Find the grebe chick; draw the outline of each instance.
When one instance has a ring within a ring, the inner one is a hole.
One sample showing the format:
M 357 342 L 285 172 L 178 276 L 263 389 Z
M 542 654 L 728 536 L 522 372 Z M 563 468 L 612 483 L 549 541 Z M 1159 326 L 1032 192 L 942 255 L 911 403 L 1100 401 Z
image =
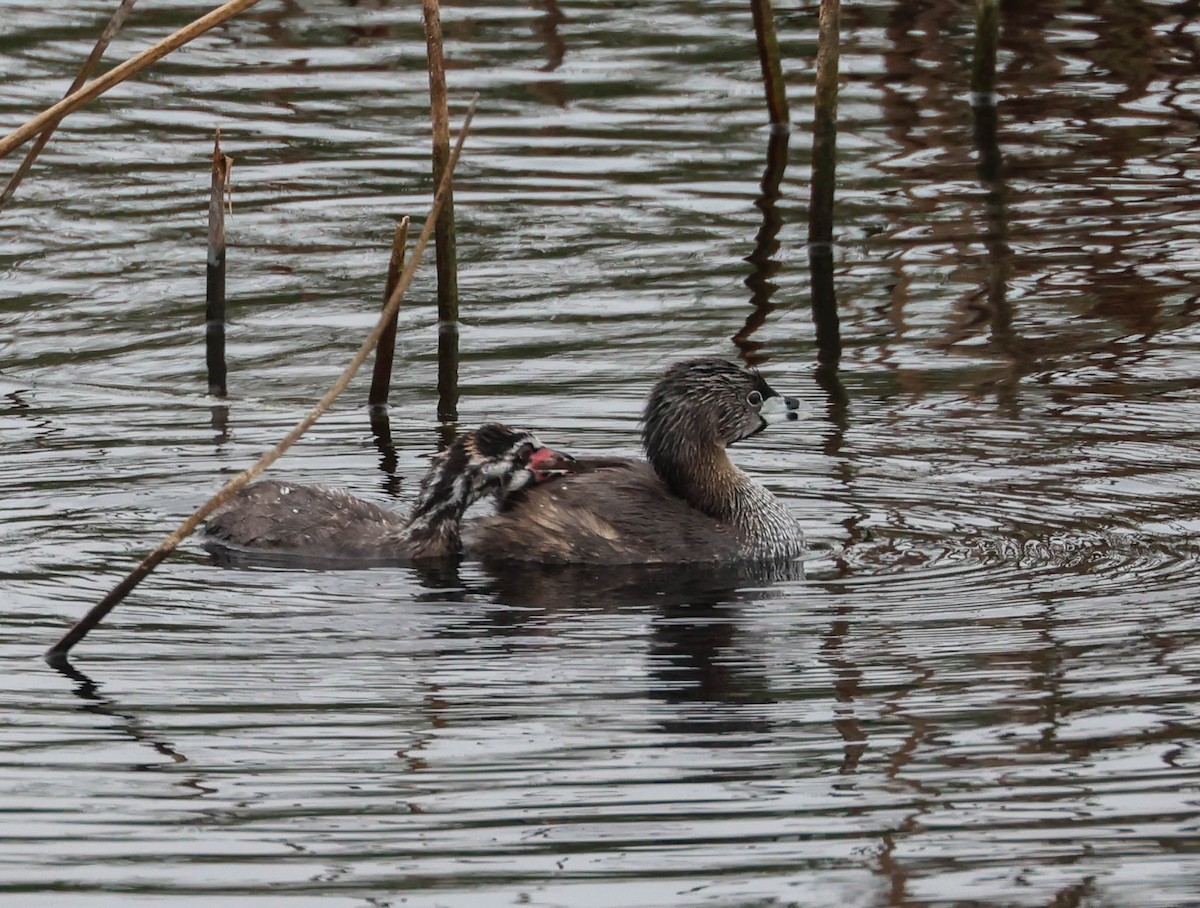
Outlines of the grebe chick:
M 405 561 L 453 557 L 460 553 L 460 522 L 467 507 L 487 495 L 511 496 L 561 471 L 572 459 L 543 446 L 532 433 L 490 423 L 460 437 L 453 445 L 433 457 L 408 517 L 352 496 L 344 490 L 269 480 L 248 486 L 209 518 L 206 527 L 208 547 L 348 560 Z

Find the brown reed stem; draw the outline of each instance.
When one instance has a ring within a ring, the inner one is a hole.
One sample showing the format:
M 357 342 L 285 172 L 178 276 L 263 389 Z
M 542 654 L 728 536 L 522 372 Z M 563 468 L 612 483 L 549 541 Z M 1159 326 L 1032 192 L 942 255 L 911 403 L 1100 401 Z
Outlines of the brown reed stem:
M 278 459 L 325 413 L 336 398 L 348 385 L 375 347 L 409 287 L 449 192 L 452 177 L 473 118 L 475 105 L 473 99 L 464 118 L 464 122 L 431 206 L 428 217 L 398 282 L 372 331 L 364 341 L 350 363 L 325 395 L 278 444 L 227 484 L 190 516 L 58 641 L 46 654 L 47 661 L 58 662 L 65 660 L 71 648 L 81 640 L 160 563 L 215 510 Z
M 449 156 L 449 118 L 439 0 L 422 0 L 427 48 L 431 104 L 433 177 L 435 184 L 440 184 Z M 453 198 L 451 193 L 439 218 L 435 233 L 436 249 L 438 316 L 441 323 L 457 321 L 459 308 L 456 260 L 456 241 Z
M 771 0 L 750 0 L 770 121 L 773 126 L 784 126 L 789 124 L 790 118 Z
M 373 410 L 385 408 L 387 404 L 394 358 L 394 350 L 398 316 L 397 308 L 381 335 L 376 352 L 372 381 L 368 399 L 369 407 Z M 399 280 L 404 261 L 409 223 L 409 219 L 406 215 L 395 228 L 393 245 L 388 266 L 384 298 L 385 307 Z
M 217 8 L 72 93 L 0 140 L 0 159 L 37 134 L 101 94 L 214 27 L 224 22 L 258 2 L 258 0 L 232 0 Z
M 457 407 L 459 399 L 458 373 L 459 359 L 459 324 L 453 320 L 439 323 L 438 330 L 438 395 L 437 416 L 445 424 L 454 422 L 458 419 Z
M 119 4 L 75 78 L 67 90 L 66 97 L 81 87 L 94 70 L 111 41 L 120 29 L 137 0 L 122 0 Z M 8 203 L 55 131 L 57 123 L 53 123 L 39 135 L 5 188 L 0 194 L 0 211 Z
M 834 192 L 835 188 L 840 26 L 840 0 L 821 0 L 819 23 L 819 45 L 817 61 L 813 143 L 813 172 L 810 200 L 809 243 L 832 244 Z
M 808 241 L 812 314 L 816 329 L 819 366 L 823 369 L 836 370 L 841 354 L 840 328 L 833 274 L 833 229 L 836 176 L 836 153 L 840 20 L 840 0 L 821 0 L 819 24 L 819 43 L 817 63 Z
M 978 0 L 975 41 L 971 80 L 972 102 L 974 106 L 994 106 L 1000 18 L 1000 9 L 999 0 Z
M 214 140 L 208 230 L 208 247 L 206 277 L 206 360 L 209 394 L 218 397 L 227 397 L 227 370 L 225 354 L 226 292 L 226 256 L 225 201 L 229 185 L 233 160 L 222 152 L 220 144 L 220 131 L 217 127 Z

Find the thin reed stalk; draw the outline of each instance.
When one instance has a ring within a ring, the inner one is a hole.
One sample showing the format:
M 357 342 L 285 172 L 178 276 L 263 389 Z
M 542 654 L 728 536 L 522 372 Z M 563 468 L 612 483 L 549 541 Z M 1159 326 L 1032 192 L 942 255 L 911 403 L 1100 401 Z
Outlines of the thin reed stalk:
M 999 0 L 979 0 L 976 19 L 976 30 L 971 80 L 972 106 L 995 106 L 996 73 L 1000 18 L 1000 7 Z
M 832 243 L 834 193 L 835 187 L 839 62 L 840 52 L 840 0 L 821 0 L 819 20 L 819 44 L 816 74 L 816 90 L 813 135 L 813 153 L 809 236 L 808 243 Z
M 137 0 L 122 0 L 119 4 L 64 96 L 68 96 L 81 87 L 94 70 L 108 46 L 121 28 Z M 53 123 L 39 135 L 5 188 L 0 194 L 0 211 L 8 203 L 53 134 L 57 124 Z
M 282 456 L 329 408 L 354 377 L 374 349 L 410 285 L 448 194 L 453 174 L 473 118 L 475 101 L 472 101 L 422 230 L 397 285 L 373 329 L 343 372 L 324 396 L 278 444 L 227 484 L 190 516 L 58 641 L 46 654 L 46 660 L 60 663 L 78 643 L 160 563 L 215 510 Z
M 440 183 L 448 161 L 450 148 L 449 117 L 439 0 L 422 0 L 427 48 L 431 107 L 433 176 L 435 185 Z M 459 305 L 457 284 L 456 243 L 453 197 L 452 193 L 447 199 L 435 230 L 438 311 L 440 323 L 457 321 Z
M 458 372 L 459 358 L 459 330 L 457 322 L 447 321 L 439 323 L 438 332 L 438 402 L 437 415 L 444 424 L 454 423 L 458 417 L 457 407 L 459 399 Z
M 835 196 L 838 83 L 840 47 L 840 0 L 822 0 L 819 21 L 819 44 L 817 64 L 808 242 L 813 320 L 817 331 L 818 359 L 823 366 L 835 369 L 841 355 L 840 329 L 833 275 L 833 213 Z
M 226 251 L 225 206 L 233 160 L 222 152 L 218 127 L 215 136 L 213 156 L 208 229 L 208 247 L 206 277 L 206 360 L 209 394 L 218 397 L 227 396 L 227 369 L 225 353 L 226 293 Z
M 771 0 L 751 0 L 751 6 L 770 122 L 775 127 L 785 126 L 791 123 Z
M 259 0 L 232 0 L 224 4 L 70 94 L 0 140 L 0 159 L 31 138 L 114 86 L 131 77 L 168 54 L 255 4 Z
M 372 410 L 385 409 L 387 404 L 394 358 L 394 350 L 397 328 L 398 308 L 388 323 L 380 338 L 376 353 L 371 387 L 369 392 L 368 403 Z M 387 272 L 384 297 L 384 306 L 390 299 L 403 269 L 409 224 L 409 219 L 406 215 L 397 225 L 394 232 L 394 239 Z

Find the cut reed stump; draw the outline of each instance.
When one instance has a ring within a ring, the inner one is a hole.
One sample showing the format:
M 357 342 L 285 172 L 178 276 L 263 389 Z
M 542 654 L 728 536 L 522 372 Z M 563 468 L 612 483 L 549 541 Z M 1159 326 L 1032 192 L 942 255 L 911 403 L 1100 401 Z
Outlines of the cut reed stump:
M 219 127 L 216 131 L 212 161 L 212 171 L 208 229 L 208 247 L 206 277 L 206 359 L 209 394 L 218 397 L 227 397 L 227 369 L 225 353 L 226 291 L 226 253 L 225 208 L 233 160 L 221 151 Z

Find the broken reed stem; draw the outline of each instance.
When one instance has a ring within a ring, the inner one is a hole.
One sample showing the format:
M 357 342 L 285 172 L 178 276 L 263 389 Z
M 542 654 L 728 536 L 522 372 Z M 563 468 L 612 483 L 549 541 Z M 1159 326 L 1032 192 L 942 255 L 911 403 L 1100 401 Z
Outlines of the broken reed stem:
M 834 195 L 835 183 L 840 25 L 840 0 L 821 0 L 819 23 L 819 45 L 817 61 L 813 143 L 813 173 L 810 199 L 809 244 L 832 244 Z
M 122 0 L 119 4 L 64 96 L 68 96 L 81 87 L 94 70 L 111 41 L 120 29 L 137 0 Z M 53 123 L 38 136 L 0 196 L 0 211 L 7 204 L 33 165 L 40 153 L 54 133 L 57 123 Z
M 972 102 L 973 106 L 994 106 L 1000 17 L 999 0 L 979 0 L 976 22 L 976 31 L 971 81 Z
M 372 331 L 364 341 L 350 363 L 325 395 L 279 443 L 256 462 L 228 483 L 190 516 L 58 641 L 46 654 L 47 661 L 58 662 L 65 660 L 71 648 L 82 639 L 160 563 L 215 510 L 273 463 L 319 419 L 351 381 L 374 348 L 409 287 L 449 191 L 451 180 L 473 117 L 476 99 L 470 103 L 457 140 L 449 158 L 445 175 L 439 184 L 424 226 L 398 282 Z
M 387 404 L 394 357 L 394 350 L 398 316 L 398 308 L 393 314 L 380 337 L 376 353 L 371 387 L 369 392 L 368 403 L 372 410 L 384 409 Z M 386 306 L 398 282 L 404 263 L 409 223 L 409 219 L 406 215 L 395 228 L 394 240 L 389 262 L 385 287 L 384 304 Z
M 212 174 L 208 229 L 208 247 L 206 277 L 206 360 L 209 394 L 220 398 L 227 395 L 227 370 L 225 354 L 226 289 L 226 257 L 225 204 L 233 160 L 222 152 L 220 144 L 220 133 L 217 127 L 212 158 Z
M 440 184 L 449 158 L 449 118 L 439 0 L 422 0 L 427 48 L 431 104 L 433 177 L 435 185 Z M 458 297 L 453 196 L 451 192 L 439 218 L 435 233 L 436 251 L 438 314 L 440 322 L 458 321 Z
M 770 121 L 773 126 L 789 125 L 790 119 L 771 0 L 751 0 L 751 8 L 753 17 Z
M 134 75 L 166 55 L 255 4 L 259 0 L 232 0 L 212 11 L 72 93 L 0 140 L 0 159 L 29 139 L 109 89 Z

